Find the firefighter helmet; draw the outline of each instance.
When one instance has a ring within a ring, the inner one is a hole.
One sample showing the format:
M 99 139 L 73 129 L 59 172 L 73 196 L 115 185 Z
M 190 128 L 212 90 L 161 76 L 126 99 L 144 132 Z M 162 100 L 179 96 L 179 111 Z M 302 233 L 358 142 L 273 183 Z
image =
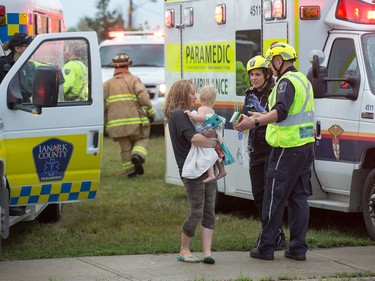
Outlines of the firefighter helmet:
M 257 55 L 250 59 L 247 63 L 247 72 L 249 72 L 254 69 L 263 68 L 267 69 L 269 65 L 269 63 L 263 56 L 259 55 Z
M 111 66 L 120 67 L 124 66 L 128 66 L 132 64 L 132 61 L 129 56 L 125 53 L 120 53 L 116 55 L 115 55 L 112 60 Z
M 268 62 L 272 61 L 273 57 L 279 55 L 284 59 L 282 60 L 295 60 L 298 58 L 295 49 L 290 45 L 286 43 L 278 42 L 273 44 L 269 47 L 269 48 L 266 53 L 266 59 Z

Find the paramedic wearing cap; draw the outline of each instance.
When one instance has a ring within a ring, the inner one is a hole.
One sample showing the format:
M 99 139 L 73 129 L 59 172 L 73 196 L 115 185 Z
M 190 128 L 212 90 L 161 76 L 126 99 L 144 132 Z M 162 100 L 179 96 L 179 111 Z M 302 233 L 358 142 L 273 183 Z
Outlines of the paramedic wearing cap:
M 25 33 L 15 33 L 10 39 L 10 40 L 3 45 L 3 50 L 6 51 L 10 50 L 12 52 L 5 56 L 0 58 L 0 83 L 1 83 L 5 76 L 9 71 L 10 69 L 18 59 L 25 50 L 30 43 L 32 42 L 33 38 Z
M 313 117 L 314 104 L 312 87 L 306 76 L 296 70 L 294 65 L 297 55 L 293 47 L 285 43 L 275 43 L 267 50 L 266 58 L 274 75 L 277 76 L 277 82 L 268 99 L 270 112 L 264 114 L 258 113 L 251 113 L 252 117 L 245 117 L 243 121 L 234 127 L 237 131 L 241 131 L 267 125 L 266 134 L 266 140 L 272 147 L 267 175 L 263 205 L 262 220 L 262 229 L 259 235 L 259 240 L 256 247 L 250 251 L 250 257 L 267 260 L 274 260 L 275 243 L 274 242 L 278 234 L 278 230 L 283 217 L 285 206 L 288 205 L 288 220 L 290 232 L 289 248 L 283 253 L 285 257 L 300 261 L 306 260 L 306 254 L 308 247 L 305 241 L 308 229 L 309 215 L 308 197 L 312 192 L 310 181 L 310 170 L 313 159 L 313 146 L 314 140 Z
M 67 61 L 64 66 L 62 71 L 64 78 L 64 99 L 67 101 L 79 101 L 88 100 L 88 70 L 86 66 L 82 59 L 84 53 L 83 46 L 67 45 L 65 53 L 65 58 Z
M 121 155 L 123 168 L 127 177 L 133 177 L 144 174 L 143 164 L 147 155 L 147 149 L 149 144 L 150 124 L 153 120 L 154 116 L 154 111 L 146 88 L 138 77 L 131 74 L 128 69 L 132 62 L 128 55 L 124 53 L 119 53 L 112 60 L 111 66 L 115 66 L 114 77 L 106 81 L 103 86 L 105 107 L 104 110 L 105 123 L 108 134 L 113 140 L 119 142 L 121 149 Z

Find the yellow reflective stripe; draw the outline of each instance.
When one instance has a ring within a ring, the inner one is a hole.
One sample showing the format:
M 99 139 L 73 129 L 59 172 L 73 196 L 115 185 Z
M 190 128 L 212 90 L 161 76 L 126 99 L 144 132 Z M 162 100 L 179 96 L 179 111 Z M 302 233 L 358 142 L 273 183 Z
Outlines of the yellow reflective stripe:
M 106 100 L 107 105 L 114 102 L 125 101 L 136 101 L 138 100 L 136 95 L 128 93 L 126 94 L 121 94 L 117 95 L 109 96 Z
M 123 163 L 123 169 L 125 170 L 129 170 L 134 168 L 134 164 L 130 161 Z
M 132 150 L 133 155 L 134 153 L 139 154 L 145 156 L 147 155 L 147 151 L 144 147 L 140 146 L 134 146 Z
M 134 118 L 126 118 L 111 120 L 107 122 L 107 126 L 108 128 L 125 125 L 137 125 L 145 123 L 149 119 L 146 117 L 141 117 L 143 118 L 136 117 L 132 117 Z
M 154 108 L 149 108 L 151 109 L 147 110 L 148 114 L 152 116 L 156 113 L 155 112 Z

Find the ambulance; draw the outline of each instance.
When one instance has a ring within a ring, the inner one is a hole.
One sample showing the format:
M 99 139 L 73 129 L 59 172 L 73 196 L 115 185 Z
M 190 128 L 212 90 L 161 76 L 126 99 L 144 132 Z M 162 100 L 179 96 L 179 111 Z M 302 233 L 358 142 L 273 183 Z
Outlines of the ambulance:
M 65 26 L 63 18 L 63 11 L 61 2 L 58 0 L 34 0 L 30 1 L 20 0 L 0 0 L 0 39 L 3 44 L 15 33 L 22 32 L 32 36 L 44 33 L 53 33 L 65 31 Z
M 308 202 L 312 207 L 349 213 L 362 212 L 369 237 L 375 239 L 375 34 L 375 2 L 366 0 L 201 0 L 194 1 L 184 0 L 165 0 L 165 21 L 166 82 L 167 92 L 172 83 L 178 79 L 192 79 L 199 93 L 200 88 L 208 84 L 216 85 L 218 96 L 214 111 L 227 119 L 224 132 L 224 140 L 236 159 L 235 163 L 226 167 L 228 175 L 218 182 L 217 210 L 227 207 L 233 197 L 253 199 L 249 174 L 249 160 L 247 142 L 248 135 L 235 131 L 229 121 L 233 113 L 241 109 L 244 101 L 246 62 L 255 55 L 264 54 L 272 42 L 286 42 L 295 47 L 298 55 L 296 66 L 300 71 L 306 74 L 313 84 L 315 100 L 315 157 L 312 169 L 313 194 Z M 167 127 L 165 133 L 166 143 L 166 182 L 174 184 L 181 184 Z
M 139 78 L 145 86 L 149 95 L 153 107 L 155 112 L 153 125 L 163 126 L 164 120 L 164 116 L 163 109 L 165 101 L 165 86 L 164 82 L 165 78 L 164 55 L 164 33 L 160 31 L 111 31 L 108 35 L 108 39 L 101 42 L 99 48 L 101 57 L 102 77 L 104 82 L 113 77 L 114 71 L 114 66 L 111 66 L 112 60 L 115 55 L 121 52 L 127 53 L 133 62 L 129 69 L 131 73 Z
M 0 226 L 1 240 L 9 237 L 9 228 L 18 222 L 39 219 L 44 222 L 56 222 L 61 218 L 63 204 L 86 201 L 95 199 L 99 187 L 101 158 L 103 139 L 103 100 L 99 50 L 96 32 L 72 32 L 68 33 L 51 33 L 37 35 L 21 56 L 10 69 L 0 85 Z M 64 79 L 62 68 L 66 62 L 65 51 L 80 47 L 80 59 L 87 67 L 88 99 L 73 101 L 64 99 Z M 13 215 L 10 211 L 16 207 L 24 207 L 24 214 Z M 30 98 L 25 99 L 24 94 L 31 89 Z

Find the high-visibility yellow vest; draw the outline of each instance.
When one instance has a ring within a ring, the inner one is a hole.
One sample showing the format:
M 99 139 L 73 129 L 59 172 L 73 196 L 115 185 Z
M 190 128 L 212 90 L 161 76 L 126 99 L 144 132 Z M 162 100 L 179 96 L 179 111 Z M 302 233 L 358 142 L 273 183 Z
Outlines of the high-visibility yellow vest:
M 65 64 L 63 70 L 64 80 L 64 92 L 66 100 L 87 100 L 88 96 L 88 71 L 86 65 L 82 61 L 76 60 L 72 60 Z
M 295 88 L 295 95 L 294 100 L 289 110 L 287 118 L 281 122 L 268 124 L 266 132 L 266 141 L 273 147 L 280 147 L 285 148 L 298 147 L 315 141 L 314 136 L 314 126 L 313 119 L 314 103 L 312 86 L 308 79 L 301 72 L 287 72 L 281 77 L 268 98 L 270 109 L 276 104 L 276 96 L 279 83 L 284 77 L 291 81 Z

